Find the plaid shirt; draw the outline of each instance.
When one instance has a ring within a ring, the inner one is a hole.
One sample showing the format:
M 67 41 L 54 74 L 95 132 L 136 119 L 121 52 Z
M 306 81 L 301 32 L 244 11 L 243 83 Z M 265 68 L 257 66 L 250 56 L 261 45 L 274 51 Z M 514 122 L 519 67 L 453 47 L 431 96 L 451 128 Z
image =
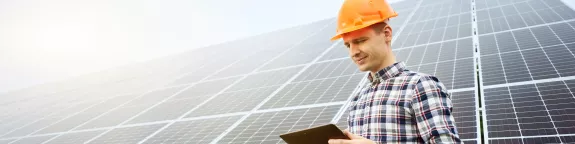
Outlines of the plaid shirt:
M 461 143 L 456 128 L 452 112 L 452 105 L 450 96 L 444 86 L 436 77 L 420 73 L 413 72 L 406 69 L 404 63 L 396 63 L 368 76 L 369 83 L 362 84 L 359 91 L 355 93 L 349 104 L 349 110 L 348 123 L 350 132 L 374 141 L 378 143 Z

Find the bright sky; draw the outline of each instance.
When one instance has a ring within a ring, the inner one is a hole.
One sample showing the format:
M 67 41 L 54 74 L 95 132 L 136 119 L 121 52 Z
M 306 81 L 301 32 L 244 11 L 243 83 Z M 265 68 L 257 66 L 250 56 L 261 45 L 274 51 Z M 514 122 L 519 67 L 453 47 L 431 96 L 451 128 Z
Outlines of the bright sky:
M 256 34 L 308 23 L 322 19 L 335 17 L 343 0 L 183 0 L 93 0 L 89 1 L 67 0 L 1 0 L 0 5 L 0 93 L 33 85 L 67 78 L 118 66 L 168 55 L 215 43 L 219 43 Z

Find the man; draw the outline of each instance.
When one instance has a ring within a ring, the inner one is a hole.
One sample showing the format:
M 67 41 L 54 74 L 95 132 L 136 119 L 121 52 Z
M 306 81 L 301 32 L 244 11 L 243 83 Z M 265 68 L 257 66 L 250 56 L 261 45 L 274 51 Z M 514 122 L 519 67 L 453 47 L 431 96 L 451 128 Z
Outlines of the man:
M 361 144 L 384 143 L 461 143 L 456 128 L 452 112 L 452 106 L 449 94 L 441 82 L 436 77 L 407 70 L 403 62 L 396 62 L 395 57 L 391 50 L 392 28 L 387 24 L 389 19 L 397 15 L 385 0 L 345 0 L 339 12 L 337 34 L 331 40 L 342 38 L 349 51 L 351 58 L 358 66 L 361 71 L 369 71 L 368 78 L 369 82 L 362 85 L 349 103 L 348 130 L 343 131 L 352 140 L 336 139 L 329 140 L 329 144 Z

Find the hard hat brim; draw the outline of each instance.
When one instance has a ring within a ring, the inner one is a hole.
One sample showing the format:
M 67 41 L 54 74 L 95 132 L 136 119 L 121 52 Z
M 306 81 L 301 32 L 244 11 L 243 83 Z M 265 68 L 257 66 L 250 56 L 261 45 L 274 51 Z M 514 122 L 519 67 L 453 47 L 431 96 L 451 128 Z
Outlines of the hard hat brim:
M 382 20 L 377 20 L 365 22 L 364 21 L 363 25 L 351 27 L 347 29 L 344 29 L 340 31 L 334 36 L 330 39 L 332 41 L 339 40 L 337 39 L 342 38 L 343 35 L 350 32 L 365 28 L 377 23 L 382 22 L 384 22 L 386 19 Z M 394 17 L 395 17 L 399 14 L 395 13 L 388 18 L 387 19 Z

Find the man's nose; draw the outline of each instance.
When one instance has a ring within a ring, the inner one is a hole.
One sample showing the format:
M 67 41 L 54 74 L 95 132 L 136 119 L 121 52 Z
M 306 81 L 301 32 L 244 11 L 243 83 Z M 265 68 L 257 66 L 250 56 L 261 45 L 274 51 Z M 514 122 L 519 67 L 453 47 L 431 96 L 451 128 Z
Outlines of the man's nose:
M 356 46 L 350 45 L 349 52 L 351 57 L 355 57 L 359 56 L 359 54 L 360 52 L 358 47 Z

